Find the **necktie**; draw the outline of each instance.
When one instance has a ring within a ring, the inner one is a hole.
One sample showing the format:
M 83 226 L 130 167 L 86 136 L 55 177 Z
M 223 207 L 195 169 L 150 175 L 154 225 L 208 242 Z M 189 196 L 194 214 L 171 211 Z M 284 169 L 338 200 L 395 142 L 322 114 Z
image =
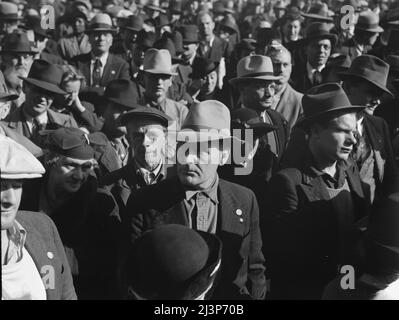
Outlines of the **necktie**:
M 101 70 L 102 64 L 100 60 L 101 59 L 96 59 L 94 65 L 93 74 L 92 79 L 93 77 L 93 81 L 92 85 L 97 87 L 100 86 L 101 78 Z
M 322 80 L 322 76 L 321 72 L 320 72 L 316 69 L 313 73 L 313 81 L 312 79 L 313 85 L 317 85 L 321 84 Z

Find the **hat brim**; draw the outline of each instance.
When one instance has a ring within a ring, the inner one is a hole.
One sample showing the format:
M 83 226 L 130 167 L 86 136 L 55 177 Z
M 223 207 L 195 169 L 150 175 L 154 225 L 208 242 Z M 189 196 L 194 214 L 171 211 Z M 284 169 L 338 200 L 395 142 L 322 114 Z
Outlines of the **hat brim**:
M 234 86 L 241 85 L 239 84 L 245 83 L 249 81 L 259 80 L 270 81 L 280 80 L 283 77 L 268 75 L 264 75 L 266 76 L 250 77 L 237 77 L 229 80 L 229 83 Z
M 219 134 L 216 132 L 212 131 L 208 132 L 202 131 L 195 131 L 191 129 L 184 129 L 178 132 L 177 131 L 176 141 L 179 142 L 198 142 L 217 141 L 221 141 L 228 140 L 232 141 L 234 140 L 238 142 L 243 143 L 243 141 L 234 136 L 229 135 Z
M 127 30 L 135 32 L 139 32 L 144 28 L 139 29 L 131 27 L 123 26 L 122 25 L 121 29 Z
M 151 69 L 146 69 L 148 70 L 143 70 L 144 73 L 146 73 L 158 75 L 165 75 L 172 76 L 177 75 L 177 73 L 168 71 L 168 70 Z
M 297 45 L 307 45 L 309 42 L 317 40 L 326 39 L 330 40 L 333 47 L 334 46 L 335 46 L 338 41 L 338 37 L 334 34 L 324 34 L 326 35 L 321 35 L 305 38 L 304 38 L 297 40 Z
M 59 94 L 66 95 L 67 93 L 56 85 L 51 83 L 35 79 L 27 77 L 18 77 L 21 79 L 27 82 L 28 83 L 47 91 L 48 91 L 55 94 Z
M 166 10 L 160 7 L 152 5 L 145 5 L 144 8 L 147 8 L 151 10 L 156 11 L 163 13 L 166 13 Z
M 1 173 L 1 179 L 13 179 L 17 180 L 22 179 L 28 179 L 39 178 L 43 176 L 43 174 L 37 173 Z
M 355 27 L 356 29 L 368 32 L 379 33 L 385 32 L 383 31 L 385 30 L 381 27 L 379 26 L 375 28 L 370 28 L 370 29 Z
M 15 100 L 19 98 L 19 95 L 13 94 L 4 93 L 0 93 L 0 100 L 3 101 L 11 101 Z
M 348 111 L 348 113 L 355 112 L 359 112 L 365 109 L 367 107 L 363 106 L 343 106 L 339 107 L 333 108 L 327 111 L 321 112 L 313 115 L 309 117 L 304 116 L 297 121 L 296 125 L 300 128 L 305 128 L 319 119 L 327 115 L 331 115 L 337 112 L 346 111 Z
M 133 103 L 135 102 L 131 100 L 126 100 L 114 98 L 110 98 L 106 97 L 106 99 L 112 102 L 122 106 L 128 109 L 134 109 L 138 105 Z
M 320 21 L 327 22 L 333 22 L 333 18 L 323 16 L 315 14 L 303 13 L 301 13 L 302 16 L 306 18 L 316 19 Z
M 89 29 L 85 32 L 88 34 L 98 32 L 107 32 L 115 34 L 117 33 L 117 30 L 113 28 L 97 28 L 93 29 Z
M 169 123 L 169 121 L 173 121 L 170 117 L 165 114 L 166 115 L 161 115 L 156 113 L 134 110 L 135 109 L 123 114 L 121 117 L 121 121 L 122 125 L 126 125 L 130 120 L 135 119 L 139 117 L 144 117 L 153 119 L 159 122 L 166 128 L 168 127 Z
M 374 85 L 386 93 L 387 93 L 393 97 L 394 95 L 389 89 L 373 80 L 371 80 L 367 78 L 360 75 L 355 74 L 348 71 L 344 72 L 341 72 L 337 73 L 339 77 L 343 80 L 347 79 L 348 78 L 354 78 L 361 79 L 365 80 Z
M 38 53 L 38 52 L 30 50 L 31 51 L 25 50 L 27 51 L 22 50 L 18 50 L 16 51 L 4 49 L 5 50 L 0 50 L 0 54 L 7 53 L 12 53 L 27 54 L 34 55 Z

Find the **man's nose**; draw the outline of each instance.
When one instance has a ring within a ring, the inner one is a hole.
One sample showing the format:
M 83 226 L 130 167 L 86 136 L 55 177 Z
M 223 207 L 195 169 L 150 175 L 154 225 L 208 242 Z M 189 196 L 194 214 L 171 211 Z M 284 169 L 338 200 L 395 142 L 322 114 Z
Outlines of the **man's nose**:
M 3 207 L 6 207 L 10 205 L 15 203 L 16 199 L 16 197 L 15 190 L 12 188 L 10 188 L 4 191 L 1 191 L 1 201 L 3 205 Z
M 198 162 L 198 157 L 193 153 L 189 153 L 185 158 L 185 163 L 188 164 L 197 164 Z

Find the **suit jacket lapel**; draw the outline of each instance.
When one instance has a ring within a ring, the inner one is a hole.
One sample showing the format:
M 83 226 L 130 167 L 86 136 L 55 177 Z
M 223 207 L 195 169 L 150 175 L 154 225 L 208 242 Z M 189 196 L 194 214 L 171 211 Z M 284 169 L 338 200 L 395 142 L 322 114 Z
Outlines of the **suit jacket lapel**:
M 113 55 L 110 53 L 108 57 L 107 61 L 104 67 L 103 73 L 101 81 L 102 86 L 106 86 L 110 79 L 110 73 L 113 66 Z

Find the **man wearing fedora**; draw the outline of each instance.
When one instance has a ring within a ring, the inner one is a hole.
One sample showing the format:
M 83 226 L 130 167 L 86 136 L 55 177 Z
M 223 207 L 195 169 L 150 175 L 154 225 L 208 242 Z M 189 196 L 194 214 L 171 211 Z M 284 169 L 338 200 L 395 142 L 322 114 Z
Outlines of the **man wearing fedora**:
M 113 42 L 113 36 L 117 30 L 112 27 L 111 19 L 108 14 L 99 13 L 91 20 L 87 31 L 92 49 L 90 53 L 81 55 L 74 57 L 72 61 L 87 79 L 87 87 L 82 90 L 86 100 L 93 103 L 97 107 L 106 86 L 112 79 L 130 79 L 129 72 L 129 68 L 127 62 L 117 57 L 109 52 Z
M 145 231 L 164 224 L 181 224 L 197 230 L 214 234 L 219 237 L 223 245 L 222 260 L 220 278 L 214 292 L 213 299 L 264 299 L 266 290 L 264 260 L 261 249 L 262 243 L 259 225 L 259 212 L 255 195 L 248 189 L 219 178 L 217 172 L 219 166 L 225 164 L 229 157 L 230 148 L 241 148 L 241 142 L 230 135 L 230 112 L 226 106 L 216 100 L 208 100 L 192 106 L 181 130 L 177 136 L 178 143 L 177 154 L 177 177 L 140 189 L 131 195 L 127 204 L 131 218 L 131 238 L 134 242 Z M 157 201 L 152 201 L 156 195 Z
M 285 151 L 289 136 L 289 126 L 287 121 L 281 113 L 272 109 L 275 92 L 275 82 L 281 79 L 280 75 L 275 77 L 274 73 L 272 61 L 269 57 L 261 55 L 250 55 L 240 60 L 237 66 L 237 77 L 229 80 L 230 84 L 239 90 L 240 94 L 241 107 L 255 110 L 264 122 L 277 127 L 277 130 L 270 132 L 261 138 L 259 147 L 254 159 L 254 169 L 258 174 L 262 176 L 264 181 L 269 181 L 271 177 L 279 168 L 279 162 Z
M 357 144 L 353 151 L 352 155 L 358 166 L 362 180 L 368 187 L 368 193 L 372 203 L 375 199 L 384 195 L 399 172 L 396 167 L 387 123 L 381 118 L 373 115 L 375 109 L 380 103 L 382 97 L 385 93 L 392 96 L 391 91 L 386 87 L 389 70 L 389 65 L 377 57 L 369 55 L 363 55 L 354 59 L 349 70 L 340 74 L 343 81 L 343 87 L 349 99 L 353 105 L 365 106 L 364 110 L 358 113 L 357 120 Z
M 337 35 L 330 33 L 330 29 L 326 23 L 316 22 L 309 25 L 306 30 L 306 34 L 304 39 L 300 40 L 304 47 L 305 59 L 304 61 L 295 61 L 295 64 L 292 75 L 293 87 L 298 91 L 304 93 L 313 86 L 320 85 L 323 81 L 322 71 L 327 63 L 333 48 L 337 41 Z
M 1 2 L 0 5 L 0 37 L 5 35 L 8 34 L 12 33 L 18 29 L 19 25 L 19 23 L 23 18 L 18 15 L 18 8 L 16 4 L 8 2 Z
M 122 220 L 126 222 L 127 214 L 122 212 L 125 208 L 129 197 L 131 193 L 140 188 L 157 183 L 163 180 L 172 173 L 172 167 L 166 165 L 166 134 L 168 123 L 171 119 L 163 112 L 154 108 L 139 106 L 121 115 L 121 124 L 125 126 L 127 130 L 126 138 L 129 142 L 132 152 L 132 156 L 128 158 L 127 164 L 118 170 L 109 173 L 102 179 L 101 184 L 110 190 L 118 203 L 121 213 Z
M 360 233 L 354 223 L 366 215 L 369 202 L 365 196 L 357 167 L 349 157 L 356 142 L 355 136 L 356 128 L 356 113 L 365 108 L 361 106 L 353 106 L 339 84 L 331 83 L 318 86 L 308 91 L 303 98 L 304 117 L 296 124 L 309 134 L 304 157 L 292 167 L 283 169 L 272 178 L 265 193 L 267 209 L 264 227 L 266 259 L 270 263 L 271 297 L 275 299 L 320 299 L 324 286 L 336 276 L 339 271 L 338 266 L 345 264 L 357 265 L 360 259 L 358 249 Z
M 143 96 L 139 102 L 142 105 L 155 108 L 162 111 L 174 121 L 176 125 L 176 130 L 179 130 L 183 123 L 188 112 L 187 107 L 180 103 L 167 98 L 167 93 L 172 84 L 172 76 L 176 75 L 176 73 L 172 71 L 172 63 L 171 56 L 168 50 L 149 49 L 145 53 L 143 67 L 143 83 L 145 91 Z
M 341 53 L 349 56 L 352 61 L 357 57 L 363 54 L 367 54 L 376 42 L 378 37 L 384 30 L 383 28 L 379 26 L 379 19 L 378 15 L 371 11 L 367 11 L 361 13 L 358 18 L 357 22 L 355 26 L 354 35 L 352 38 L 345 41 L 340 49 Z
M 27 77 L 20 77 L 23 81 L 23 91 L 25 94 L 25 102 L 11 114 L 8 120 L 8 126 L 14 129 L 19 133 L 28 138 L 41 147 L 43 141 L 39 132 L 45 129 L 55 129 L 61 127 L 77 127 L 77 124 L 73 117 L 55 112 L 50 109 L 56 94 L 67 94 L 60 87 L 63 71 L 57 66 L 51 64 L 43 60 L 35 60 Z

